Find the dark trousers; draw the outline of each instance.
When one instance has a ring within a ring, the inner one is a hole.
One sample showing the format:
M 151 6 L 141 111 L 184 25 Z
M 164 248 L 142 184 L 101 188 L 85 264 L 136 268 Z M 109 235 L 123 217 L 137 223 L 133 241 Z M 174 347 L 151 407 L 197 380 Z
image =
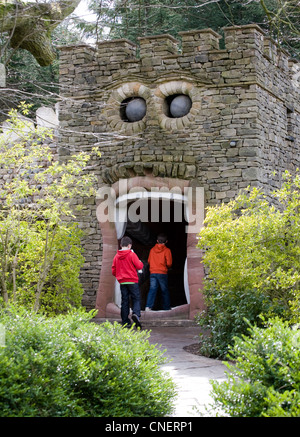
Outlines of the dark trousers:
M 141 316 L 140 290 L 137 282 L 133 284 L 120 284 L 121 294 L 121 313 L 122 325 L 131 324 L 129 317 L 130 307 L 130 297 L 132 304 L 132 312 L 139 317 Z
M 163 303 L 163 309 L 166 310 L 171 310 L 170 301 L 168 286 L 168 275 L 166 274 L 161 274 L 153 273 L 151 274 L 150 275 L 150 286 L 148 295 L 147 300 L 146 307 L 153 308 L 158 288 L 159 287 L 160 287 L 162 295 Z

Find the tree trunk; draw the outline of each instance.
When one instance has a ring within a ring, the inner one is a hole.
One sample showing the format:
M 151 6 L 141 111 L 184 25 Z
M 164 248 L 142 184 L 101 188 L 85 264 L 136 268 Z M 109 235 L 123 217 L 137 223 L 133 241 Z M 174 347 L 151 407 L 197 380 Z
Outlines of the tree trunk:
M 51 64 L 55 60 L 56 56 L 51 44 L 51 33 L 56 26 L 65 18 L 73 12 L 80 2 L 80 0 L 63 0 L 53 3 L 25 3 L 13 0 L 5 0 L 5 3 L 0 5 L 0 32 L 10 32 L 10 43 L 13 48 L 21 48 L 31 52 L 41 66 L 46 66 Z

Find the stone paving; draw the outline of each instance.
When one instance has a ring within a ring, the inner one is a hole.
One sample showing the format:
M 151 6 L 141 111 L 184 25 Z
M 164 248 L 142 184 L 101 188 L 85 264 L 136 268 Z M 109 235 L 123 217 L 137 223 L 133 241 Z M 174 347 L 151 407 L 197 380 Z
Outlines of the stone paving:
M 198 342 L 198 336 L 200 331 L 199 327 L 191 326 L 153 326 L 155 327 L 144 327 L 151 332 L 149 340 L 151 344 L 157 344 L 161 350 L 166 350 L 164 355 L 172 360 L 161 367 L 170 374 L 177 385 L 179 394 L 172 417 L 214 417 L 215 413 L 211 407 L 212 401 L 210 394 L 211 388 L 210 379 L 222 381 L 226 379 L 225 372 L 227 368 L 221 361 L 199 356 L 185 351 L 183 347 Z

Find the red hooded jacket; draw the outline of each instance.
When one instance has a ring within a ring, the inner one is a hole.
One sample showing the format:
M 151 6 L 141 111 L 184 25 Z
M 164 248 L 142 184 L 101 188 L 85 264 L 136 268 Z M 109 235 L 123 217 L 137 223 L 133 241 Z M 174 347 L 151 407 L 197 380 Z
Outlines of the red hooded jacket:
M 138 257 L 133 251 L 128 249 L 129 250 L 118 250 L 118 251 L 114 258 L 112 266 L 112 272 L 113 276 L 115 276 L 119 283 L 130 282 L 138 283 L 138 277 L 137 270 L 143 269 L 143 264 Z
M 168 267 L 169 269 L 172 265 L 172 257 L 171 250 L 163 244 L 161 244 L 157 243 L 150 251 L 149 255 L 148 260 L 150 267 L 150 273 L 166 274 L 168 271 Z

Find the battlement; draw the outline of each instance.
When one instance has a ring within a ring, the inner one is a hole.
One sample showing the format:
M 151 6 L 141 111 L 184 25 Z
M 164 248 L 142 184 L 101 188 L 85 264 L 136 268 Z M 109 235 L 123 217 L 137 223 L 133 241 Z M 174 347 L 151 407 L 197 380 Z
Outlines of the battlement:
M 267 35 L 264 32 L 258 25 L 252 24 L 247 25 L 224 28 L 224 40 L 225 48 L 221 51 L 220 46 L 221 35 L 209 28 L 205 29 L 179 32 L 180 41 L 168 34 L 147 36 L 138 38 L 139 44 L 137 45 L 126 39 L 121 39 L 97 42 L 96 48 L 84 44 L 68 46 L 61 46 L 60 51 L 64 54 L 70 52 L 74 52 L 92 56 L 99 59 L 110 57 L 110 62 L 114 63 L 126 60 L 136 60 L 153 57 L 165 58 L 171 55 L 184 56 L 196 55 L 200 53 L 215 51 L 226 52 L 239 52 L 252 50 L 264 56 L 281 68 L 289 69 L 288 64 L 289 54 Z

